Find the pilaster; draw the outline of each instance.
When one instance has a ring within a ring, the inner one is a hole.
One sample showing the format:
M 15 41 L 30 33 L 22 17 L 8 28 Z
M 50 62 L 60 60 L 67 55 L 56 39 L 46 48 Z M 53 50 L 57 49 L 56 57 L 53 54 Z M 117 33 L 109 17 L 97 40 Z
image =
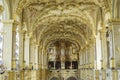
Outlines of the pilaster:
M 20 70 L 22 70 L 23 69 L 25 64 L 24 57 L 24 44 L 25 38 L 25 34 L 21 29 L 19 32 L 19 44 L 20 42 L 19 47 L 20 45 L 19 50 L 19 60 Z
M 12 51 L 12 70 L 13 70 L 17 69 L 16 62 L 17 58 L 16 60 L 16 32 L 17 24 L 14 20 L 12 32 L 13 39 L 12 37 L 12 46 L 13 44 Z
M 95 53 L 96 55 L 95 49 L 95 45 L 92 45 L 91 50 L 92 50 L 91 53 L 92 57 L 91 55 L 92 60 L 90 61 L 92 61 L 91 64 L 91 68 L 95 68 L 95 56 L 96 58 Z
M 44 63 L 45 65 L 44 60 L 44 49 L 42 49 L 41 58 L 42 59 L 41 62 L 42 60 L 41 67 L 43 71 L 44 69 Z
M 13 66 L 12 65 L 13 58 L 12 60 L 13 53 L 12 55 L 13 51 L 13 36 L 14 38 L 13 34 L 13 30 L 14 26 L 13 27 L 14 20 L 4 20 L 6 21 L 2 21 L 3 25 L 3 32 L 5 33 L 4 36 L 3 47 L 3 51 L 4 55 L 3 53 L 3 59 L 5 67 L 7 67 L 8 70 L 11 70 Z
M 39 49 L 39 69 L 42 69 L 42 46 L 40 46 Z
M 106 69 L 108 68 L 108 58 L 107 47 L 107 43 L 105 42 L 107 42 L 106 38 L 106 34 L 107 30 L 106 29 L 102 29 L 101 31 L 100 29 L 101 36 L 101 40 L 102 46 L 101 44 L 102 48 L 102 57 L 101 55 L 103 62 L 103 68 Z
M 39 44 L 36 44 L 35 47 L 35 69 L 38 70 L 38 68 L 39 62 L 38 64 L 39 58 L 39 52 L 38 47 L 39 49 Z
M 30 69 L 34 69 L 35 67 L 35 45 L 33 41 L 31 41 L 30 44 L 30 55 L 29 53 L 30 58 L 29 56 L 30 66 L 29 65 Z
M 120 39 L 120 19 L 116 18 L 112 19 L 110 21 L 110 26 L 112 30 L 111 29 L 112 37 L 112 41 L 113 49 L 113 53 L 110 61 L 110 65 L 112 69 L 119 68 L 120 68 L 119 66 L 120 64 L 119 65 L 120 57 L 120 53 L 119 55 L 120 51 L 120 41 L 119 43 Z
M 30 62 L 29 60 L 30 60 L 29 56 L 30 58 L 30 35 L 29 37 L 26 33 L 25 35 L 24 48 L 24 60 L 25 64 L 24 62 L 25 66 L 24 64 L 25 68 L 29 68 L 30 64 L 29 66 Z

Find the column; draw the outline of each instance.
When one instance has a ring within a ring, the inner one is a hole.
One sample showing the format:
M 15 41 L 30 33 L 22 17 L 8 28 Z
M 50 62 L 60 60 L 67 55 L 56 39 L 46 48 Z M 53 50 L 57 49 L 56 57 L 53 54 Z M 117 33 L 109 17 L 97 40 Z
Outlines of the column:
M 81 59 L 82 67 L 83 69 L 84 62 L 83 51 L 82 51 L 81 55 Z
M 91 59 L 92 59 L 91 62 L 91 68 L 93 68 L 94 70 L 95 66 L 95 60 L 96 56 L 94 55 L 96 55 L 95 48 L 95 44 L 93 44 L 91 48 L 92 52 L 91 50 L 91 56 L 92 54 Z
M 11 70 L 12 68 L 12 56 L 13 48 L 12 50 L 13 46 L 13 42 L 12 44 L 13 38 L 13 26 L 14 20 L 5 20 L 7 21 L 3 21 L 3 24 L 4 28 L 3 26 L 4 35 L 3 48 L 3 59 L 5 67 L 7 67 L 8 70 Z
M 61 50 L 61 56 L 60 54 L 61 58 L 61 69 L 65 69 L 65 43 L 61 43 L 61 48 L 60 52 Z
M 42 54 L 42 80 L 46 80 L 46 74 L 47 76 L 46 71 L 46 61 L 47 57 L 46 59 L 46 54 L 44 50 L 45 50 L 43 47 Z
M 39 49 L 39 69 L 42 69 L 42 46 L 40 46 Z
M 12 46 L 13 44 L 12 51 L 12 70 L 13 70 L 17 69 L 16 64 L 16 30 L 17 22 L 16 24 L 14 20 L 13 26 L 12 35 L 13 36 L 12 41 Z
M 86 52 L 86 68 L 89 68 L 89 56 L 90 58 L 89 53 L 89 49 L 87 45 Z
M 85 61 L 86 57 L 85 59 L 85 53 L 83 49 L 83 68 L 85 68 Z
M 119 68 L 120 68 L 119 66 L 120 64 L 119 65 L 120 59 L 120 53 L 119 55 L 120 51 L 120 20 L 118 19 L 113 19 L 112 21 L 111 19 L 111 24 L 112 32 L 111 30 L 112 34 L 112 42 L 113 48 L 113 52 L 111 60 L 111 64 L 110 64 L 112 69 Z
M 88 68 L 90 68 L 90 48 L 88 48 L 88 55 L 87 53 L 88 57 Z
M 44 69 L 47 69 L 47 53 L 44 53 L 43 56 L 43 65 Z
M 39 79 L 42 80 L 42 46 L 40 44 L 39 49 Z
M 42 51 L 41 57 L 42 61 L 41 59 L 42 63 L 41 66 L 43 70 L 44 68 L 44 53 Z
M 95 50 L 96 48 L 95 52 L 96 50 L 95 55 L 95 59 L 96 63 L 95 67 L 96 69 L 100 69 L 101 68 L 101 63 L 103 66 L 103 60 L 104 59 L 100 56 L 105 53 L 101 52 L 102 51 L 104 50 L 101 50 L 101 45 L 100 34 L 98 32 L 98 36 L 97 34 L 96 39 Z M 102 65 L 102 69 L 103 67 Z M 103 47 L 103 46 L 102 45 L 102 47 Z M 106 54 L 107 54 L 107 53 L 106 52 Z
M 119 4 L 120 6 L 120 1 L 118 0 L 113 0 L 112 13 L 113 11 L 112 15 L 112 19 L 110 21 L 111 26 L 112 30 L 112 37 L 113 51 L 113 55 L 111 59 L 110 66 L 112 69 L 112 80 L 118 80 L 119 77 L 117 69 L 118 70 L 120 67 L 120 18 L 119 13 L 120 9 L 118 8 L 120 8 Z
M 35 65 L 35 45 L 33 41 L 31 41 L 30 48 L 30 52 L 29 56 L 31 57 L 29 57 L 30 63 L 30 69 L 34 69 Z
M 85 57 L 85 68 L 87 68 L 88 59 L 87 50 L 88 50 L 86 46 Z
M 30 50 L 30 38 L 26 33 L 25 35 L 24 48 L 24 58 L 25 66 L 28 70 L 29 66 L 29 62 L 30 64 L 29 59 L 30 54 L 29 56 Z
M 93 55 L 92 50 L 92 45 L 90 45 L 90 49 L 89 53 L 90 51 L 89 55 L 90 59 L 89 57 L 90 61 L 89 60 L 90 63 L 90 68 L 92 68 L 92 55 L 93 57 L 92 53 Z
M 20 42 L 19 47 L 20 45 L 19 50 L 19 61 L 20 69 L 21 71 L 24 67 L 24 62 L 25 64 L 24 57 L 24 44 L 25 36 L 23 31 L 21 29 L 19 32 L 19 44 Z
M 83 51 L 84 59 L 84 67 L 85 69 L 86 61 L 86 52 L 84 47 L 84 53 Z
M 56 46 L 53 47 L 54 51 L 54 57 L 55 55 L 54 60 L 54 70 L 56 67 L 55 68 L 56 62 L 56 55 L 57 53 Z
M 112 37 L 113 39 L 111 29 L 109 26 L 107 29 L 107 34 L 106 32 L 107 36 L 107 42 L 108 54 L 108 58 L 109 68 L 111 68 L 111 64 L 113 57 L 113 49 L 112 40 L 113 42 Z
M 82 55 L 83 54 L 79 53 L 79 62 L 78 66 L 79 65 L 78 67 L 80 70 L 82 63 L 81 59 L 82 61 L 81 57 L 82 59 Z
M 38 64 L 39 56 L 38 49 L 39 45 L 37 43 L 35 46 L 35 66 L 36 64 L 35 69 L 38 70 Z
M 102 52 L 103 64 L 103 68 L 106 69 L 108 68 L 108 60 L 107 62 L 108 58 L 107 60 L 108 56 L 107 51 L 107 45 L 106 41 L 107 43 L 106 36 L 106 29 L 102 29 L 101 32 L 101 40 L 102 46 L 101 44 L 102 48 Z

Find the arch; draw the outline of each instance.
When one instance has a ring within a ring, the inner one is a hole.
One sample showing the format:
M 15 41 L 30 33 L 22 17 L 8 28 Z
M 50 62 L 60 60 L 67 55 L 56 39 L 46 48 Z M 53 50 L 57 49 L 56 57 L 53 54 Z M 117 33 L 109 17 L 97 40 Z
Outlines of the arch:
M 49 80 L 61 80 L 57 77 L 53 77 Z
M 72 37 L 73 35 L 74 39 L 76 36 L 77 40 L 83 39 L 81 40 L 86 41 L 86 39 L 82 36 L 81 35 L 81 34 L 70 32 L 72 31 L 59 31 L 55 30 L 57 31 L 50 30 L 54 32 L 52 32 L 50 34 L 49 30 L 48 33 L 45 33 L 37 40 L 41 41 L 45 41 L 45 39 L 46 39 L 55 34 L 56 34 L 56 36 L 59 35 L 57 36 L 63 37 L 63 35 L 67 37 L 67 35 L 70 35 L 68 37 Z M 53 37 L 54 37 L 54 36 L 53 36 Z
M 4 21 L 5 20 L 10 19 L 10 10 L 9 5 L 9 1 L 5 0 L 3 0 L 3 6 L 4 4 L 3 8 L 4 6 L 3 16 Z
M 120 0 L 117 0 L 116 6 L 117 10 L 116 8 L 117 12 L 117 13 L 116 17 L 119 18 L 120 18 Z
M 120 1 L 118 0 L 113 0 L 112 5 L 113 3 L 112 10 L 112 17 L 116 18 L 119 17 L 119 9 Z
M 46 33 L 50 34 L 47 32 L 61 31 L 62 29 L 62 32 L 64 27 L 64 32 L 66 29 L 66 33 L 67 31 L 70 32 L 71 32 L 75 34 L 79 34 L 82 38 L 84 40 L 86 40 L 86 36 L 83 36 L 88 33 L 84 32 L 86 31 L 82 29 L 81 26 L 89 29 L 85 23 L 84 25 L 86 26 L 82 26 L 82 22 L 80 26 L 79 25 L 78 23 L 74 24 L 63 24 L 62 27 L 58 26 L 57 27 L 53 25 L 51 25 L 48 27 L 45 28 L 47 29 L 42 29 L 40 33 L 39 31 L 39 33 L 38 39 L 39 41 L 42 36 L 45 36 Z M 65 29 L 65 26 L 70 26 L 70 28 L 67 28 Z M 40 28 L 41 29 L 40 27 L 35 30 L 40 30 L 38 29 Z M 92 32 L 91 28 L 89 31 L 91 31 L 91 34 Z M 33 32 L 35 33 L 37 31 Z
M 60 15 L 56 13 L 55 12 L 53 16 L 53 13 L 52 16 L 49 12 L 53 10 L 53 12 L 55 7 L 55 11 L 56 10 L 59 10 L 60 13 L 62 13 L 62 11 L 56 8 L 56 7 L 57 6 L 53 7 L 53 4 L 52 7 L 51 4 L 47 5 L 41 10 L 39 11 L 41 11 L 37 18 L 36 17 L 34 22 L 33 22 L 31 30 L 33 31 L 38 27 L 39 27 L 42 22 L 43 25 L 43 23 L 47 24 L 46 23 L 54 22 L 50 20 L 53 20 L 51 19 L 52 17 L 55 21 L 58 17 L 57 23 L 59 19 L 59 17 Z M 74 3 L 76 9 L 77 7 L 78 11 L 79 12 L 68 14 L 68 12 L 66 16 L 66 14 L 62 14 L 62 17 L 65 17 L 69 19 L 69 16 L 73 18 L 73 17 L 83 23 L 87 24 L 89 28 L 93 29 L 93 23 L 90 22 L 93 20 L 91 20 L 89 15 L 81 11 L 83 10 L 79 9 L 78 4 L 75 5 Z M 56 19 L 53 18 L 56 17 Z M 69 4 L 71 4 L 70 2 Z M 91 6 L 90 4 L 89 6 Z M 84 15 L 86 16 L 83 16 Z
M 81 42 L 80 41 L 80 40 L 83 41 L 81 39 L 79 40 L 76 38 L 74 38 L 74 36 L 69 37 L 65 36 L 67 37 L 62 37 L 57 35 L 53 35 L 48 38 L 43 41 L 45 42 L 40 42 L 43 46 L 44 44 L 44 49 L 47 48 L 48 44 L 52 41 L 54 41 L 60 39 L 64 39 L 68 41 L 73 42 L 75 45 L 76 43 L 76 45 L 79 49 L 79 51 L 83 44 L 85 45 L 85 42 Z
M 66 80 L 78 80 L 76 78 L 72 76 L 73 77 L 70 77 Z
M 32 27 L 32 31 L 34 32 L 36 28 L 40 26 L 41 24 L 46 23 L 52 23 L 53 25 L 53 21 L 55 24 L 56 20 L 58 23 L 58 20 L 61 21 L 65 16 L 66 20 L 70 20 L 69 16 L 70 16 L 73 21 L 74 18 L 74 21 L 78 21 L 82 23 L 83 24 L 87 24 L 85 25 L 89 27 L 88 28 L 92 30 L 93 28 L 93 26 L 89 23 L 90 22 L 85 19 L 85 18 L 78 16 L 80 15 L 72 15 L 74 14 L 70 15 L 67 15 L 67 18 L 65 15 L 61 15 L 63 16 L 59 18 L 60 17 L 57 17 L 56 16 L 58 15 L 50 15 L 46 17 L 39 18 L 35 21 L 33 25 L 35 27 Z M 44 29 L 48 26 L 46 26 L 42 29 Z M 56 17 L 56 18 L 57 20 L 54 19 L 55 17 Z M 64 21 L 64 20 L 63 19 L 63 21 Z

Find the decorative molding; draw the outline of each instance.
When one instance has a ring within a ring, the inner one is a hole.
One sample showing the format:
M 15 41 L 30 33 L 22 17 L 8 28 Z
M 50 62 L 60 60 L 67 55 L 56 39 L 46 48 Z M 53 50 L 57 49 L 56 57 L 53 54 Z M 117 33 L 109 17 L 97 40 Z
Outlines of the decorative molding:
M 113 22 L 117 23 L 120 23 L 120 18 L 113 18 L 108 21 L 111 23 L 115 23 Z

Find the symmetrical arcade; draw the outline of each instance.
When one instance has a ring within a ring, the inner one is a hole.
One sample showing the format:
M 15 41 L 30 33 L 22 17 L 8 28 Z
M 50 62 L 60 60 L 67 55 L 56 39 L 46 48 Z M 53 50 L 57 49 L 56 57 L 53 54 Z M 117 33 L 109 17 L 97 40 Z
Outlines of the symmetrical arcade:
M 120 40 L 120 0 L 0 0 L 0 58 L 0 80 L 120 80 Z

